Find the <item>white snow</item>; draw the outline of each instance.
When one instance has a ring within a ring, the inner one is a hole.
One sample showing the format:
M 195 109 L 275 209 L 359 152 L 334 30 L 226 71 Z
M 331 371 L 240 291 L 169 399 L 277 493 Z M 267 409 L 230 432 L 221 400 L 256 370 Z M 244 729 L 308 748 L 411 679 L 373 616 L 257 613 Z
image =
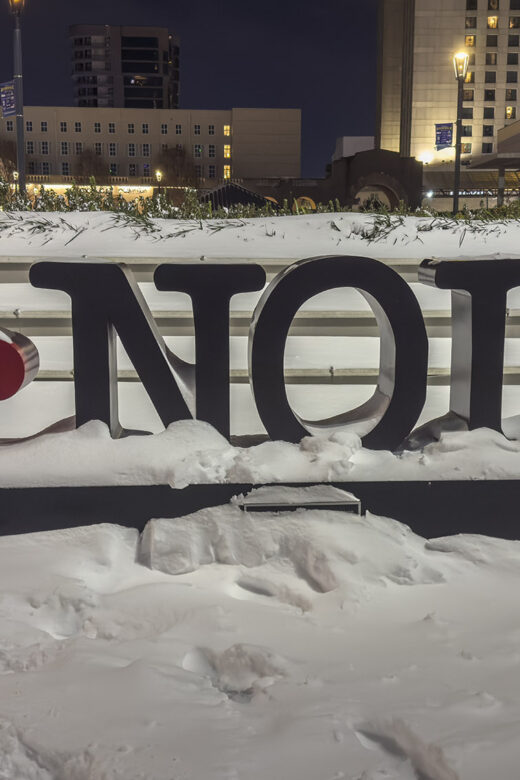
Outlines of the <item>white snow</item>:
M 2 256 L 16 258 L 23 256 L 44 257 L 99 256 L 140 258 L 273 259 L 308 257 L 329 254 L 345 254 L 385 258 L 420 259 L 434 256 L 438 257 L 487 256 L 518 257 L 520 253 L 514 251 L 520 238 L 520 223 L 513 220 L 491 223 L 474 223 L 471 229 L 463 222 L 445 222 L 429 217 L 391 217 L 391 229 L 381 231 L 376 241 L 369 241 L 367 236 L 372 230 L 376 217 L 370 214 L 337 213 L 237 220 L 151 220 L 152 230 L 147 232 L 117 216 L 107 212 L 33 213 L 0 213 Z
M 202 511 L 184 519 L 152 521 L 140 540 L 136 531 L 105 525 L 0 539 L 0 779 L 19 780 L 317 780 L 514 780 L 520 760 L 518 729 L 520 709 L 517 590 L 520 584 L 520 544 L 470 535 L 426 541 L 395 520 L 327 511 L 250 515 L 231 505 Z M 155 542 L 150 557 L 148 536 Z
M 173 423 L 163 432 L 147 436 L 112 439 L 106 425 L 98 421 L 92 421 L 75 430 L 47 434 L 25 441 L 0 445 L 0 487 L 10 487 L 168 484 L 174 488 L 182 488 L 189 484 L 309 482 L 383 480 L 418 480 L 511 479 L 520 477 L 520 441 L 506 439 L 503 435 L 485 428 L 467 432 L 449 432 L 442 434 L 440 441 L 427 446 L 421 451 L 396 455 L 388 451 L 374 451 L 362 448 L 360 438 L 355 433 L 340 432 L 304 437 L 299 444 L 276 441 L 268 441 L 253 447 L 234 447 L 207 423 L 192 420 Z M 518 421 L 512 420 L 509 424 L 518 428 Z

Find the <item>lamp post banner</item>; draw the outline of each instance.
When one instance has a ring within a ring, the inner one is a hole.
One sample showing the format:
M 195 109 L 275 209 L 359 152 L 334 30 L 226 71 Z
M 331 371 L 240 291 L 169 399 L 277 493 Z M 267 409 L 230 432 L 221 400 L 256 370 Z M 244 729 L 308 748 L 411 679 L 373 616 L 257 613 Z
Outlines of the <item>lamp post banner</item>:
M 453 146 L 453 123 L 443 123 L 435 125 L 435 137 L 436 149 L 439 150 Z
M 16 115 L 14 81 L 7 81 L 9 82 L 0 83 L 0 102 L 3 117 L 7 117 Z

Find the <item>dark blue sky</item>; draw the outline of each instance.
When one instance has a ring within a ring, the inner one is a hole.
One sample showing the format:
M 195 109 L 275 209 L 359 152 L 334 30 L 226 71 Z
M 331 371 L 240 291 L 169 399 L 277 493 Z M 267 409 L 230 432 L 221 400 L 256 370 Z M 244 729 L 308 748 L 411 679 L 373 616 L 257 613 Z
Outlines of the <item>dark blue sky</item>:
M 376 0 L 258 0 L 205 0 L 169 2 L 165 0 L 92 0 L 80 3 L 76 0 L 26 0 L 24 19 L 24 89 L 26 105 L 66 105 L 72 103 L 72 81 L 69 74 L 68 24 L 80 23 L 141 25 L 148 24 L 166 26 L 181 36 L 181 108 L 298 107 L 303 111 L 302 149 L 302 175 L 321 176 L 332 155 L 336 136 L 373 134 L 375 113 L 376 49 Z M 11 27 L 7 0 L 0 0 L 0 82 L 11 78 Z

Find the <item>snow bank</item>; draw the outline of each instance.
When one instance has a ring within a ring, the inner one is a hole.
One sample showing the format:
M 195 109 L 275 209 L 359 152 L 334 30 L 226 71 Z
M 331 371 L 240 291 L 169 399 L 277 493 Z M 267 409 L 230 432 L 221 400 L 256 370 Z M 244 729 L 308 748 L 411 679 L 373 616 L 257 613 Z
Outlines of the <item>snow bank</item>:
M 520 717 L 517 589 L 520 584 L 520 543 L 470 536 L 425 541 L 399 523 L 384 518 L 325 511 L 251 515 L 230 504 L 174 520 L 153 520 L 140 540 L 137 532 L 110 524 L 0 539 L 0 778 L 7 780 L 175 780 L 318 780 L 510 780 L 517 775 L 520 753 L 516 724 Z M 139 563 L 147 547 L 153 569 Z
M 473 222 L 470 227 L 466 223 L 434 218 L 392 216 L 379 232 L 373 232 L 378 215 L 354 213 L 342 213 L 231 220 L 151 220 L 152 230 L 144 230 L 135 222 L 107 212 L 35 213 L 0 213 L 0 233 L 2 240 L 2 256 L 74 257 L 89 256 L 168 258 L 291 259 L 330 254 L 348 254 L 384 258 L 421 259 L 432 256 L 441 257 L 485 256 L 519 257 L 517 249 L 520 238 L 520 222 L 512 220 L 490 223 Z
M 107 426 L 98 421 L 92 421 L 76 430 L 45 434 L 26 441 L 0 445 L 0 487 L 12 487 L 170 484 L 173 488 L 182 488 L 189 484 L 226 483 L 264 483 L 384 480 L 487 479 L 520 478 L 520 441 L 512 441 L 489 429 L 443 433 L 439 442 L 428 445 L 421 451 L 395 455 L 387 451 L 373 451 L 362 448 L 357 434 L 345 432 L 306 437 L 298 444 L 267 442 L 247 448 L 234 447 L 207 423 L 190 420 L 173 423 L 160 434 L 111 440 Z

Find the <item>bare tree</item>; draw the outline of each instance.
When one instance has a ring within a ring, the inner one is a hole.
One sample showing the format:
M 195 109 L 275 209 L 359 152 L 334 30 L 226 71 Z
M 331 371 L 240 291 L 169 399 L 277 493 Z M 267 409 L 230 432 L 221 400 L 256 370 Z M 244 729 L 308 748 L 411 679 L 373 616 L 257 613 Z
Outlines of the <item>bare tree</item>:
M 13 173 L 16 169 L 16 145 L 14 141 L 4 139 L 0 139 L 0 179 L 7 181 L 11 181 L 13 178 Z
M 154 168 L 161 170 L 163 175 L 162 184 L 170 186 L 193 187 L 197 185 L 198 179 L 192 158 L 187 155 L 185 150 L 171 147 L 161 152 L 154 159 Z
M 85 149 L 81 154 L 76 157 L 74 168 L 74 174 L 79 178 L 87 179 L 94 177 L 97 183 L 101 184 L 108 183 L 109 179 L 109 171 L 107 162 L 102 156 L 98 155 L 91 149 Z

